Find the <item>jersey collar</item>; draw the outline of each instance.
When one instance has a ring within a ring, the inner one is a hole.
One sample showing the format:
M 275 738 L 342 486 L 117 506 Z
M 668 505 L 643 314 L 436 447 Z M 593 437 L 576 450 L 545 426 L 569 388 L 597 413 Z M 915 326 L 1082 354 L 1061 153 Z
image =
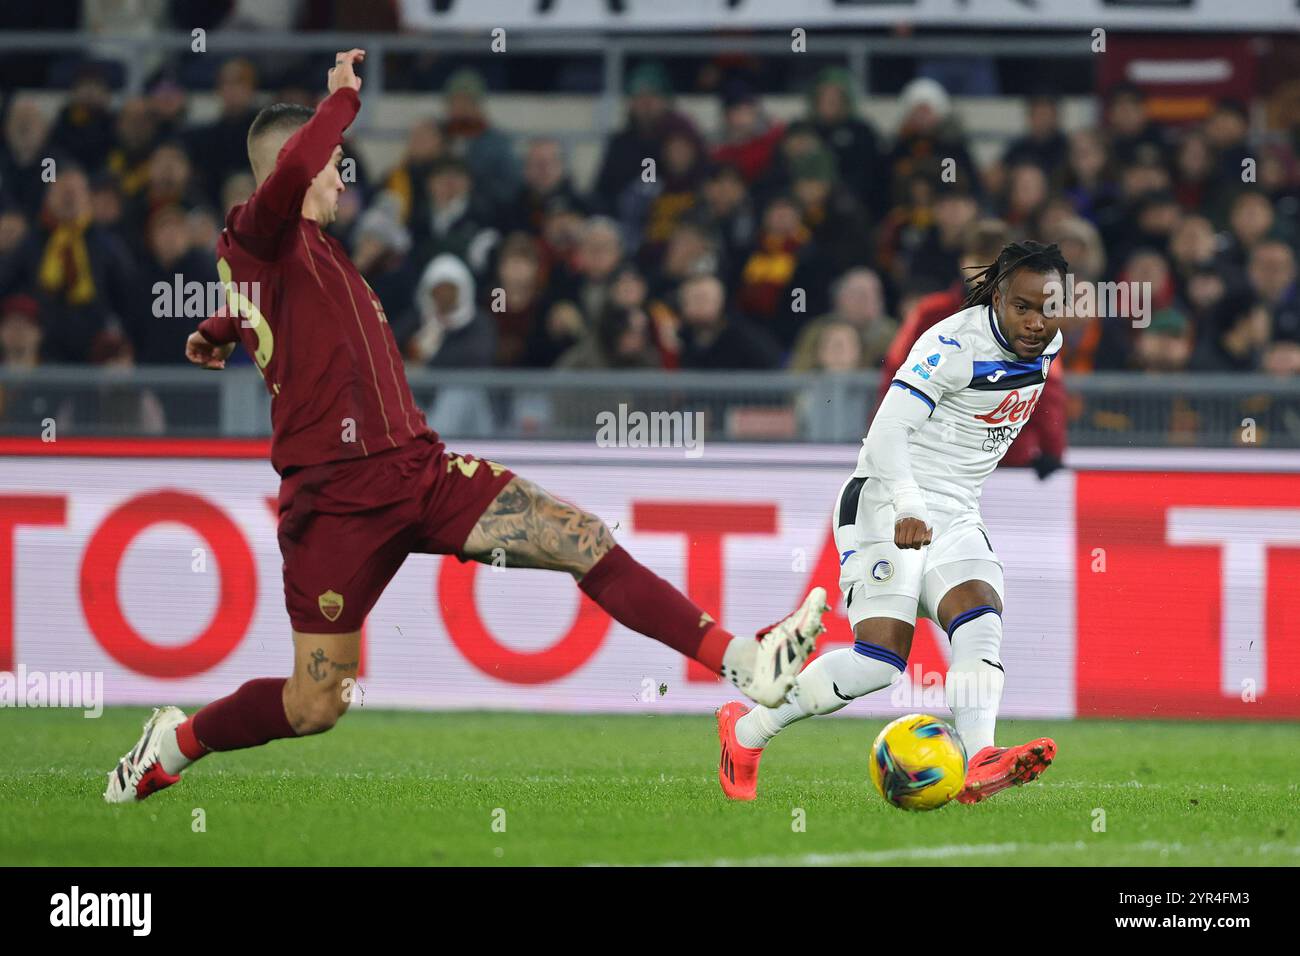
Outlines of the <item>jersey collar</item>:
M 993 337 L 1000 347 L 1007 353 L 1017 358 L 1020 358 L 1005 338 L 998 324 L 990 303 L 985 305 L 988 313 L 988 320 Z

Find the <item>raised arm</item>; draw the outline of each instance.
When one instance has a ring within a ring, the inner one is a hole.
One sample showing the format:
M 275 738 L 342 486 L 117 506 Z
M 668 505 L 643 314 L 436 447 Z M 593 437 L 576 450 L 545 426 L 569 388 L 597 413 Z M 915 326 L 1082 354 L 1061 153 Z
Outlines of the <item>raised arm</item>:
M 336 55 L 336 67 L 329 71 L 329 94 L 317 108 L 313 116 L 287 139 L 280 150 L 273 170 L 260 184 L 250 199 L 239 208 L 232 224 L 233 236 L 241 246 L 259 258 L 269 260 L 278 257 L 284 237 L 299 221 L 305 194 L 313 179 L 328 163 L 360 107 L 358 91 L 362 82 L 353 70 L 353 64 L 364 59 L 364 51 L 354 50 Z

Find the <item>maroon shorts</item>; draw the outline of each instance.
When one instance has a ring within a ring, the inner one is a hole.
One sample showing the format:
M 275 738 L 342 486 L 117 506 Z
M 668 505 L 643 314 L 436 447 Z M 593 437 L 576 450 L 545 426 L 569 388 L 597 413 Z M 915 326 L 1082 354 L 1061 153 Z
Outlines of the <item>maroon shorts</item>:
M 448 453 L 441 442 L 421 437 L 401 447 L 359 459 L 306 467 L 284 477 L 280 486 L 278 536 L 282 556 L 286 606 L 294 629 L 303 633 L 346 633 L 359 630 L 378 598 L 410 553 L 451 554 L 465 561 L 461 549 L 480 516 L 514 475 L 499 464 L 471 456 Z

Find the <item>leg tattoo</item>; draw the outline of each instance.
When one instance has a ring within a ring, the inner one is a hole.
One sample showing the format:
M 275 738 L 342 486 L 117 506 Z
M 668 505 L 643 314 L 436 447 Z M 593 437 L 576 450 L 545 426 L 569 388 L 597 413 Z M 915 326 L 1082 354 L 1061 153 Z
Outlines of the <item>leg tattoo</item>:
M 616 545 L 609 530 L 598 517 L 553 497 L 531 482 L 516 476 L 504 488 L 480 518 L 463 548 L 466 557 L 488 564 L 503 551 L 508 566 L 563 570 L 579 578 Z

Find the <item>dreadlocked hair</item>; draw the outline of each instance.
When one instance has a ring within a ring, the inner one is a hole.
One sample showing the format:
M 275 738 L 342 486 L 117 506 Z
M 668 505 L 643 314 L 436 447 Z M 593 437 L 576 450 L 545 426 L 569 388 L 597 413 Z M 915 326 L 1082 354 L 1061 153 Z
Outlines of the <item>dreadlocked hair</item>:
M 1064 279 L 1068 269 L 1068 264 L 1057 244 L 1047 245 L 1031 240 L 1006 244 L 992 263 L 978 269 L 969 278 L 970 290 L 964 302 L 965 307 L 991 304 L 994 291 L 1016 271 L 1025 269 L 1035 274 L 1045 274 L 1056 270 Z

